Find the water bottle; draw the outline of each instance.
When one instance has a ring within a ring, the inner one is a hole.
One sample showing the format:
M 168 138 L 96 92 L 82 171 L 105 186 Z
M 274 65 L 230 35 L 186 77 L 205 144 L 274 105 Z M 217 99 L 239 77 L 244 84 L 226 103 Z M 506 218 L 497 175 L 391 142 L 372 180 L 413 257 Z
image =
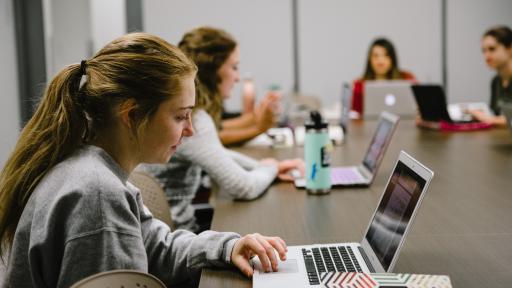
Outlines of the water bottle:
M 306 170 L 306 188 L 309 193 L 314 194 L 325 194 L 330 192 L 331 186 L 331 173 L 330 168 L 331 158 L 331 154 L 333 147 L 328 134 L 328 126 L 327 122 L 323 121 L 322 117 L 318 111 L 311 111 L 310 114 L 311 119 L 305 125 L 305 138 L 304 147 Z

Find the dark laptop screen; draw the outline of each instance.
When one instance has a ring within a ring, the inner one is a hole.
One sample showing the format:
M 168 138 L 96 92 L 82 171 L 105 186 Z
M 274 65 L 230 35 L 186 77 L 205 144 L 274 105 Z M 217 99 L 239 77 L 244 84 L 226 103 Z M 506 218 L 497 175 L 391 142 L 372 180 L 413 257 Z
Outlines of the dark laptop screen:
M 400 244 L 422 191 L 426 183 L 426 181 L 404 164 L 399 161 L 386 188 L 385 192 L 365 237 L 375 253 L 383 267 L 387 271 L 396 252 Z
M 393 123 L 382 117 L 378 125 L 377 130 L 374 135 L 364 159 L 363 160 L 363 165 L 373 174 L 375 171 L 376 167 L 381 160 L 384 154 L 385 148 L 387 144 L 391 137 L 393 130 Z
M 444 120 L 449 122 L 453 122 L 449 115 L 447 108 L 447 103 L 446 96 L 444 92 L 443 87 L 439 85 L 433 85 L 429 84 L 425 85 L 421 85 L 417 84 L 411 86 L 419 109 L 419 111 L 423 120 L 432 121 L 437 121 Z

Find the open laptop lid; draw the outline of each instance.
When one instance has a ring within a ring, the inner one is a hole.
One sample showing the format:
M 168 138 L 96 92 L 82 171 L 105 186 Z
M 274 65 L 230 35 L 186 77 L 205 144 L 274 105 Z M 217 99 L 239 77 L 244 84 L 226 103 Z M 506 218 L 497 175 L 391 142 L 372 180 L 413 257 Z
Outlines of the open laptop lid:
M 433 172 L 403 151 L 401 151 L 392 173 L 385 188 L 376 210 L 373 215 L 361 244 L 370 261 L 377 272 L 391 272 L 398 258 L 399 253 L 426 191 L 433 176 Z
M 352 90 L 350 84 L 346 82 L 345 81 L 342 85 L 341 102 L 341 108 L 340 125 L 342 128 L 345 135 L 346 135 L 348 127 L 350 120 L 350 114 L 352 98 Z
M 423 120 L 432 121 L 437 121 L 444 120 L 449 122 L 453 122 L 449 115 L 447 108 L 447 102 L 445 94 L 442 86 L 438 85 L 412 85 L 411 87 L 419 109 L 421 116 Z
M 387 148 L 395 131 L 400 117 L 385 111 L 381 113 L 378 125 L 360 167 L 361 172 L 365 178 L 370 180 L 370 184 L 374 178 L 381 163 Z
M 416 114 L 416 104 L 413 98 L 411 88 L 411 82 L 403 80 L 378 80 L 376 81 L 365 81 L 364 88 L 364 107 L 363 112 L 364 119 L 376 119 L 382 111 L 388 111 L 405 118 L 414 118 Z

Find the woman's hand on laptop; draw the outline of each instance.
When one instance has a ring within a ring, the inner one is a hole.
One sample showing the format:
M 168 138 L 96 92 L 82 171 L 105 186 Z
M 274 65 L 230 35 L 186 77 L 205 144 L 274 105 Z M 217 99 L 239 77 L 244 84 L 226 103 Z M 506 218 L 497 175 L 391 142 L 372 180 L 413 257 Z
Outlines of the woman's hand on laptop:
M 488 116 L 484 111 L 477 109 L 467 109 L 465 112 L 469 114 L 476 120 L 480 122 L 488 123 L 492 123 L 491 122 Z
M 295 158 L 297 159 L 291 159 L 279 161 L 278 170 L 278 178 L 282 181 L 293 181 L 297 178 L 303 178 L 305 174 L 305 164 L 303 160 L 299 158 Z M 299 175 L 294 175 L 298 173 L 297 172 L 297 170 Z M 291 173 L 294 172 L 296 173 Z
M 477 109 L 471 109 L 473 110 L 468 110 L 468 113 L 472 115 L 472 117 L 480 122 L 487 123 L 497 127 L 506 127 L 507 125 L 507 121 L 506 117 L 502 115 L 498 116 L 491 116 L 484 112 L 484 111 Z
M 265 272 L 278 271 L 278 259 L 275 252 L 277 251 L 279 257 L 282 261 L 286 260 L 287 245 L 280 237 L 270 237 L 261 235 L 257 233 L 252 234 L 248 234 L 236 241 L 231 254 L 231 261 L 237 268 L 241 270 L 243 274 L 250 278 L 251 278 L 254 272 L 250 260 L 254 256 L 258 256 L 261 263 L 262 267 Z
M 278 172 L 278 179 L 282 181 L 287 181 L 291 182 L 298 178 L 303 178 L 305 174 L 305 164 L 303 160 L 299 158 L 279 161 L 273 158 L 267 158 L 260 160 L 260 164 L 271 166 L 277 166 Z

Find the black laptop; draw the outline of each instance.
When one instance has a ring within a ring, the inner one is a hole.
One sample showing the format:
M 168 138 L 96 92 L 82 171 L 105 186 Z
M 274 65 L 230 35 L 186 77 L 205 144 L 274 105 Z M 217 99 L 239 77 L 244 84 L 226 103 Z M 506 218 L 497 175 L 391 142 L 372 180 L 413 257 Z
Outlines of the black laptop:
M 447 103 L 445 94 L 443 89 L 441 85 L 426 84 L 418 84 L 410 86 L 413 91 L 414 97 L 417 103 L 419 111 L 423 120 L 430 121 L 435 121 L 437 122 L 443 120 L 447 122 L 454 123 L 473 123 L 478 121 L 473 120 L 467 121 L 456 121 L 452 120 L 447 109 Z

